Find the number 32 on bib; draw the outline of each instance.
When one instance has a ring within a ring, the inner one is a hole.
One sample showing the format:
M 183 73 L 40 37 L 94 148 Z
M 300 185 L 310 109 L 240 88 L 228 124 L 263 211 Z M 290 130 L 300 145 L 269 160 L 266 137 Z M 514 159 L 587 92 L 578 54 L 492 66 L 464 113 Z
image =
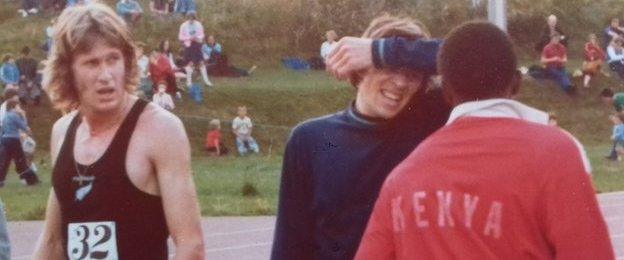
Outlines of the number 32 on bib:
M 70 223 L 68 226 L 68 239 L 67 252 L 69 259 L 73 260 L 94 259 L 99 259 L 114 260 L 118 259 L 115 222 L 86 222 L 82 223 Z

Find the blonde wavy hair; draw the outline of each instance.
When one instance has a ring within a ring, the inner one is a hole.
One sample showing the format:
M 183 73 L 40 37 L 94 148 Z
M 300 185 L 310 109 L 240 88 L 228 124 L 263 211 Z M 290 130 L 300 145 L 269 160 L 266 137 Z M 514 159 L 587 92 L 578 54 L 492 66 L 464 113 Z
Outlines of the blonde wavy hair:
M 427 28 L 423 23 L 416 19 L 405 17 L 395 16 L 387 14 L 384 14 L 372 20 L 368 27 L 362 35 L 361 38 L 376 39 L 398 37 L 405 38 L 410 40 L 421 39 L 430 39 L 430 34 Z M 363 77 L 364 71 L 360 71 L 352 75 L 351 79 L 351 83 L 355 88 L 359 84 Z
M 50 54 L 44 70 L 43 85 L 54 107 L 62 111 L 66 112 L 78 107 L 80 103 L 78 91 L 74 83 L 74 76 L 72 70 L 72 65 L 75 55 L 90 52 L 94 42 L 103 41 L 108 45 L 118 49 L 122 52 L 125 66 L 125 89 L 131 94 L 137 86 L 139 74 L 135 55 L 136 51 L 127 26 L 124 21 L 109 7 L 100 3 L 90 3 L 90 4 L 72 7 L 65 9 L 58 18 L 54 28 L 53 42 Z

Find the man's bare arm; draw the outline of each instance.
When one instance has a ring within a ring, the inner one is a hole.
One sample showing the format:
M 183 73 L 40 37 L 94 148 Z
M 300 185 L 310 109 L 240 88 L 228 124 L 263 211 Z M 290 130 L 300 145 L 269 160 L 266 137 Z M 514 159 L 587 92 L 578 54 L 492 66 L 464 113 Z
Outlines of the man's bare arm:
M 176 247 L 175 259 L 203 259 L 205 251 L 200 218 L 200 214 L 195 186 L 192 178 L 191 169 L 190 145 L 182 123 L 179 119 L 168 113 L 163 113 L 155 116 L 159 122 L 157 129 L 150 132 L 156 135 L 153 140 L 161 140 L 154 143 L 151 159 L 154 164 L 165 214 L 169 231 Z
M 44 231 L 40 237 L 35 250 L 34 259 L 41 260 L 46 260 L 65 259 L 62 241 L 61 219 L 61 215 L 59 203 L 55 193 L 54 189 L 51 189 L 47 205 L 44 227 Z M 70 113 L 57 121 L 53 126 L 50 146 L 51 152 L 51 158 L 54 165 L 56 159 L 62 144 L 64 135 L 75 113 Z

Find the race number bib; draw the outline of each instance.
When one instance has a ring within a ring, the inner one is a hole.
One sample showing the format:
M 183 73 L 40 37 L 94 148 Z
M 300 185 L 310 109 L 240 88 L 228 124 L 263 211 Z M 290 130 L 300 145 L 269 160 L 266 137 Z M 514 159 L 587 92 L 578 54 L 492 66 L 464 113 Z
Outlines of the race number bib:
M 99 259 L 114 260 L 118 259 L 115 222 L 87 222 L 83 223 L 70 223 L 68 226 L 68 240 L 67 251 L 69 259 L 73 260 L 94 259 Z

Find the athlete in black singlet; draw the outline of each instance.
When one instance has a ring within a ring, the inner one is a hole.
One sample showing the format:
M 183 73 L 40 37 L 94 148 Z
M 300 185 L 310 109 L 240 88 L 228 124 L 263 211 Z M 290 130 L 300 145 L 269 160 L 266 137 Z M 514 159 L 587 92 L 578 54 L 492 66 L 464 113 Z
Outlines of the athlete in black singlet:
M 33 259 L 103 259 L 156 260 L 169 258 L 166 240 L 170 235 L 175 246 L 175 259 L 203 259 L 205 251 L 202 234 L 198 204 L 190 169 L 190 146 L 182 122 L 173 114 L 153 104 L 140 100 L 134 95 L 138 74 L 135 50 L 125 23 L 107 6 L 100 4 L 91 4 L 65 9 L 56 23 L 53 48 L 45 71 L 44 84 L 53 104 L 63 111 L 71 111 L 54 123 L 50 146 L 54 169 L 52 178 L 53 186 L 48 202 L 44 230 Z

